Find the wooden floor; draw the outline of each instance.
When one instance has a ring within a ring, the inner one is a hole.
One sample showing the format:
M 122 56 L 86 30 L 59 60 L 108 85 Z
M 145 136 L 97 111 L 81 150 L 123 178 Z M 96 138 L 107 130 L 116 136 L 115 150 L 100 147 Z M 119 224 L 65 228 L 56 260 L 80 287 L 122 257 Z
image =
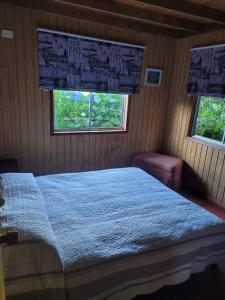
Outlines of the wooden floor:
M 174 286 L 169 286 L 165 287 L 154 293 L 150 295 L 140 296 L 134 298 L 133 300 L 225 300 L 225 265 L 223 269 L 219 269 L 214 267 L 208 267 L 204 272 L 192 275 L 189 280 L 181 284 Z M 204 208 L 213 213 L 225 221 L 225 209 L 220 207 L 209 201 L 202 199 L 195 195 L 184 190 L 180 193 L 191 201 L 199 205 Z
M 214 214 L 220 218 L 225 221 L 225 208 L 217 205 L 211 201 L 203 199 L 190 192 L 183 189 L 180 193 L 186 198 L 202 207 L 207 210 Z M 225 300 L 225 295 L 224 298 Z

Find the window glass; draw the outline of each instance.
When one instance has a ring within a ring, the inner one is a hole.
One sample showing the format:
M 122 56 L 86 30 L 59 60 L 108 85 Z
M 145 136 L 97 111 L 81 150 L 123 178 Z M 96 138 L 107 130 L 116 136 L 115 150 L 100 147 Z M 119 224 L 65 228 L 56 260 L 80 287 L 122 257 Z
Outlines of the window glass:
M 124 99 L 124 96 L 120 95 L 112 94 L 100 94 L 96 93 L 98 94 L 93 94 L 93 95 L 91 99 L 91 127 L 94 128 L 122 128 L 123 124 Z
M 109 130 L 115 129 L 116 130 L 126 130 L 127 105 L 128 95 L 113 94 L 72 91 L 53 90 L 53 103 L 54 121 L 53 123 L 54 131 L 84 131 Z
M 194 126 L 193 130 L 193 134 L 199 136 L 219 142 L 224 143 L 225 121 L 225 99 L 217 97 L 210 97 L 202 96 L 198 98 L 197 110 L 196 111 Z

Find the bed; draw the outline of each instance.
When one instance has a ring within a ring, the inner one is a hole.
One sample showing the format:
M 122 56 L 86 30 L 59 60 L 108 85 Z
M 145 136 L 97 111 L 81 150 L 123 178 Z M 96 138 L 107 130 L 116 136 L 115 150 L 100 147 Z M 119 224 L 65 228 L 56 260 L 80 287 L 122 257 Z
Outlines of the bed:
M 35 177 L 29 173 L 8 173 L 0 175 L 0 192 L 5 201 L 5 205 L 0 217 L 2 228 L 19 230 L 19 245 L 3 247 L 3 259 L 7 299 L 55 299 L 59 300 L 102 299 L 130 299 L 137 295 L 151 293 L 166 285 L 176 284 L 187 280 L 192 273 L 203 271 L 209 264 L 225 265 L 225 225 L 223 221 L 179 195 L 145 172 L 137 168 L 130 167 L 89 172 L 59 174 Z

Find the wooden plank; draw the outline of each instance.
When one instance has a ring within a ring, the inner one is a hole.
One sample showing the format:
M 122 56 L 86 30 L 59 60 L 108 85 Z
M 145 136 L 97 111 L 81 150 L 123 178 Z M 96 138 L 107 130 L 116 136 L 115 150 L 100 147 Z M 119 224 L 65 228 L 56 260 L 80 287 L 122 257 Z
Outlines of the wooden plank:
M 207 185 L 209 173 L 210 166 L 212 158 L 213 152 L 213 148 L 209 147 L 207 147 L 206 157 L 205 160 L 202 176 L 202 181 L 204 185 L 206 188 L 207 196 L 209 192 L 209 190 L 210 190 L 208 185 Z
M 216 197 L 216 201 L 222 205 L 225 206 L 224 196 L 225 192 L 225 179 L 224 181 L 225 175 L 225 161 L 224 159 L 223 165 L 220 176 L 219 181 L 218 191 Z
M 6 39 L 1 38 L 1 50 L 0 81 L 0 88 L 2 97 L 2 107 L 4 111 L 4 113 L 2 116 L 2 120 L 3 134 L 5 142 L 4 144 L 6 152 L 6 158 L 8 157 L 9 158 L 12 154 L 13 156 L 13 135 L 11 110 L 13 105 L 11 96 L 9 95 L 11 94 L 10 87 L 10 69 L 8 66 L 9 61 L 8 52 L 9 43 L 13 42 Z M 7 27 L 6 10 L 3 6 L 2 13 L 2 21 L 5 27 L 6 25 Z
M 185 73 L 181 76 L 186 80 L 183 80 L 183 92 L 181 98 L 181 103 L 184 107 L 183 120 L 182 125 L 179 136 L 179 146 L 182 150 L 180 151 L 183 151 L 182 146 L 182 137 L 187 138 L 185 137 L 189 136 L 189 132 L 191 118 L 193 111 L 193 105 L 195 104 L 195 100 L 193 97 L 189 97 L 186 92 L 186 88 L 188 77 L 189 68 L 185 68 Z M 201 35 L 199 35 L 189 39 L 188 44 L 188 45 L 185 50 L 187 54 L 185 61 L 187 62 L 185 64 L 189 66 L 191 57 L 190 54 L 190 49 L 192 46 L 192 44 L 200 43 L 203 38 Z
M 168 73 L 171 75 L 168 79 L 170 81 L 170 85 L 168 88 L 167 96 L 167 100 L 165 104 L 165 118 L 163 130 L 163 142 L 162 146 L 164 154 L 165 153 L 170 153 L 170 146 L 171 140 L 165 137 L 171 136 L 172 119 L 173 105 L 174 101 L 175 103 L 175 98 L 173 97 L 174 89 L 172 89 L 172 85 L 175 80 L 176 82 L 177 72 L 177 68 L 175 68 L 175 61 L 179 60 L 180 55 L 182 55 L 181 51 L 179 51 L 178 46 L 178 41 L 173 41 L 173 55 L 171 61 L 171 68 L 173 68 L 173 72 Z
M 203 145 L 202 144 L 202 148 L 200 157 L 199 164 L 197 172 L 200 177 L 202 178 L 203 176 L 204 165 L 205 163 L 207 150 L 207 146 Z
M 77 171 L 81 171 L 83 170 L 84 152 L 84 137 L 85 136 L 82 135 L 78 136 L 77 141 L 77 154 L 78 158 L 77 165 Z
M 225 161 L 225 152 L 221 151 L 219 151 L 218 159 L 216 165 L 215 170 L 213 183 L 211 189 L 209 196 L 210 199 L 214 199 L 214 200 L 218 201 L 217 196 L 219 188 L 221 182 L 220 181 L 222 180 L 221 176 L 223 168 Z
M 224 208 L 225 204 L 225 188 L 223 194 L 223 199 L 221 203 L 221 204 Z
M 84 8 L 80 8 L 69 5 L 65 5 L 59 2 L 52 2 L 28 0 L 9 0 L 4 3 L 18 6 L 36 10 L 49 13 L 78 19 L 79 20 L 101 24 L 103 24 L 139 32 L 154 33 L 159 35 L 163 35 L 175 37 L 178 37 L 190 35 L 190 31 L 184 30 L 180 30 L 172 28 L 166 28 L 152 24 L 145 23 L 135 20 L 122 18 L 117 16 L 111 15 L 106 16 L 98 12 L 94 11 L 90 12 L 90 11 Z
M 24 37 L 24 33 L 23 26 L 21 22 L 23 19 L 24 15 L 22 10 L 14 9 L 12 11 L 12 17 L 15 21 L 15 34 L 14 38 L 16 51 L 16 65 L 15 72 L 17 72 L 18 90 L 18 96 L 20 116 L 21 140 L 21 148 L 22 146 L 21 154 L 21 158 L 22 158 L 20 166 L 22 171 L 31 171 L 29 151 L 29 138 L 28 117 L 28 113 L 26 89 L 26 79 L 25 60 Z
M 184 56 L 182 61 L 178 63 L 185 66 L 186 64 L 186 67 L 183 71 L 183 73 L 179 80 L 182 82 L 179 98 L 180 113 L 180 121 L 177 125 L 176 129 L 177 133 L 176 140 L 177 138 L 177 153 L 180 157 L 184 151 L 183 142 L 183 137 L 186 137 L 188 134 L 189 118 L 188 120 L 190 113 L 190 109 L 192 106 L 192 99 L 186 95 L 186 85 L 188 73 L 189 66 L 190 54 L 189 50 L 191 47 L 191 45 L 199 40 L 199 36 L 195 36 L 195 37 L 188 39 L 187 38 L 187 43 L 185 43 L 185 47 L 183 51 L 185 52 L 185 56 Z M 183 61 L 185 61 L 188 63 L 183 64 Z M 177 97 L 175 93 L 175 98 Z M 185 42 L 180 42 L 183 43 Z
M 32 54 L 30 58 L 30 67 L 32 67 L 32 71 L 33 75 L 32 79 L 33 91 L 33 96 L 32 97 L 34 101 L 30 103 L 33 105 L 34 111 L 34 127 L 35 129 L 34 140 L 33 142 L 35 146 L 34 154 L 36 162 L 35 171 L 39 174 L 45 174 L 44 167 L 43 142 L 43 118 L 42 99 L 42 95 L 41 91 L 38 86 L 38 75 L 37 77 L 38 69 L 38 49 L 36 46 L 36 38 L 37 40 L 36 31 L 36 24 L 40 24 L 40 14 L 37 12 L 30 12 L 29 16 L 30 18 L 30 22 L 28 26 L 30 27 L 30 37 L 32 48 Z
M 24 56 L 25 54 L 24 61 L 25 65 L 26 85 L 26 92 L 28 119 L 28 132 L 29 148 L 30 170 L 33 172 L 37 171 L 39 174 L 39 163 L 37 166 L 36 155 L 36 139 L 35 135 L 37 131 L 36 128 L 35 101 L 31 103 L 30 99 L 34 99 L 34 80 L 33 57 L 34 52 L 32 40 L 33 28 L 32 23 L 33 21 L 31 17 L 31 11 L 26 11 L 23 18 L 24 42 Z
M 183 88 L 184 84 L 185 76 L 183 76 L 183 79 L 178 81 L 178 84 L 175 91 L 177 95 L 175 98 L 177 97 L 176 105 L 174 109 L 175 111 L 173 119 L 173 123 L 174 125 L 173 130 L 174 134 L 171 138 L 171 152 L 176 156 L 178 155 L 178 151 L 179 149 L 178 145 L 180 140 L 180 135 L 179 128 L 182 128 L 184 122 L 183 111 L 184 107 L 182 105 L 181 98 L 182 100 Z M 185 51 L 186 50 L 188 46 L 188 40 L 187 40 L 182 43 L 181 53 L 183 54 L 181 57 L 181 61 L 183 61 L 187 59 L 187 55 L 190 54 Z M 177 72 L 178 76 L 181 74 L 185 73 L 187 68 L 189 68 L 188 64 L 183 64 L 181 63 Z
M 215 149 L 211 149 L 213 150 L 212 155 L 211 161 L 210 163 L 208 177 L 207 181 L 208 191 L 209 189 L 208 198 L 210 199 L 212 195 L 212 193 L 211 193 L 214 180 L 214 179 L 218 179 L 214 177 L 216 176 L 215 175 L 217 163 L 219 154 L 219 150 Z
M 198 169 L 201 155 L 202 149 L 202 144 L 197 144 L 197 146 L 194 162 L 193 169 L 197 171 L 195 172 L 198 172 Z
M 190 165 L 191 156 L 192 146 L 193 143 L 191 141 L 187 141 L 187 144 L 185 157 L 185 161 Z
M 161 152 L 164 152 L 163 146 L 164 144 L 164 139 L 166 120 L 167 112 L 168 112 L 167 108 L 169 95 L 171 84 L 171 80 L 173 72 L 173 59 L 168 60 L 168 57 L 173 57 L 175 49 L 175 44 L 173 40 L 172 40 L 168 43 L 167 41 L 167 45 L 164 45 L 163 49 L 166 49 L 166 55 L 163 55 L 163 62 L 160 64 L 165 66 L 163 72 L 162 86 L 160 89 L 161 94 L 161 98 L 159 108 L 159 116 L 157 119 L 157 125 L 159 134 L 158 135 L 159 141 L 158 139 L 157 144 Z M 167 99 L 167 101 L 164 100 Z
M 192 147 L 190 155 L 189 163 L 192 168 L 193 169 L 195 161 L 195 158 L 197 150 L 197 143 L 192 143 Z
M 135 100 L 131 95 L 129 98 L 130 111 L 129 116 L 129 125 L 127 141 L 127 155 L 126 159 L 128 166 L 131 162 L 131 158 L 133 154 L 132 144 L 134 132 L 135 125 L 133 121 L 134 120 L 135 108 Z M 110 152 L 110 156 L 111 154 L 111 143 L 109 148 Z
M 189 49 L 191 48 L 191 44 L 199 39 L 199 36 L 196 36 L 191 39 L 187 39 L 186 42 L 182 43 L 186 45 L 185 46 L 184 50 L 185 54 L 180 64 L 181 65 L 185 66 L 185 67 L 182 72 L 179 73 L 182 74 L 182 75 L 179 81 L 181 82 L 179 94 L 178 98 L 179 100 L 179 109 L 178 113 L 179 117 L 177 125 L 175 129 L 177 133 L 175 139 L 176 146 L 177 150 L 177 154 L 178 156 L 182 155 L 183 150 L 182 137 L 188 135 L 188 131 L 187 124 L 189 125 L 189 119 L 188 119 L 190 114 L 189 110 L 192 106 L 193 105 L 192 100 L 192 98 L 188 97 L 186 93 L 186 86 L 188 75 L 189 67 L 190 53 Z M 183 64 L 183 61 L 187 61 L 187 63 Z
M 2 41 L 2 39 L 0 36 L 0 123 L 3 124 L 3 96 L 1 92 L 1 87 L 3 75 L 3 67 L 2 69 L 3 61 L 4 49 Z M 0 126 L 0 157 L 2 158 L 4 157 L 5 141 L 5 137 L 4 130 L 3 126 Z M 4 12 L 1 5 L 0 7 L 0 28 L 4 28 L 5 22 L 4 24 L 3 18 L 3 14 Z
M 172 0 L 168 1 L 162 0 L 138 0 L 138 2 L 144 3 L 152 7 L 161 8 L 159 9 L 164 9 L 170 12 L 174 12 L 186 15 L 192 17 L 196 17 L 201 18 L 205 20 L 212 21 L 216 23 L 225 24 L 225 13 L 224 11 L 205 6 L 199 4 L 186 1 L 182 1 Z
M 170 135 L 170 139 L 167 140 L 166 145 L 165 147 L 167 152 L 171 153 L 173 156 L 172 143 L 172 139 L 173 135 L 171 134 L 173 131 L 174 123 L 173 125 L 173 120 L 175 113 L 177 97 L 176 93 L 177 89 L 173 89 L 171 88 L 170 90 L 167 108 L 167 114 L 166 119 L 167 117 L 167 123 L 165 127 L 165 136 L 166 136 Z M 179 42 L 176 41 L 176 49 L 174 55 L 174 63 L 177 62 L 181 61 L 183 56 L 183 50 L 184 45 L 182 43 L 179 47 Z M 179 73 L 179 68 L 175 65 L 176 67 L 173 73 L 172 82 L 177 82 L 179 78 L 180 74 Z
M 11 146 L 12 148 L 10 156 L 19 160 L 19 164 L 21 160 L 20 141 L 20 115 L 18 109 L 18 97 L 17 72 L 15 72 L 16 58 L 15 48 L 15 44 L 13 40 L 7 40 L 6 45 L 7 61 L 6 61 L 8 68 L 8 92 L 9 98 L 5 99 L 10 107 L 10 113 L 11 127 L 7 128 L 12 132 L 8 132 L 7 136 L 10 137 L 12 134 Z M 6 28 L 10 28 L 15 31 L 14 19 L 11 18 L 11 12 L 6 6 L 5 15 L 5 19 L 6 23 L 5 24 Z
M 119 136 L 115 134 L 113 134 L 112 137 L 113 140 L 112 145 L 112 153 L 111 151 L 112 157 L 112 161 L 114 166 L 117 167 L 118 167 L 118 163 L 119 153 L 120 149 L 119 151 L 120 145 L 119 140 Z
M 166 14 L 161 13 L 144 9 L 144 8 L 135 7 L 128 4 L 119 3 L 111 1 L 109 2 L 101 0 L 96 1 L 94 0 L 69 0 L 63 1 L 59 1 L 66 5 L 70 4 L 71 6 L 80 7 L 84 7 L 84 8 L 98 11 L 100 13 L 114 14 L 115 15 L 133 19 L 136 20 L 147 23 L 152 23 L 163 26 L 168 27 L 187 30 L 196 33 L 204 32 L 205 28 L 204 24 L 191 20 L 186 20 L 176 16 L 170 16 Z

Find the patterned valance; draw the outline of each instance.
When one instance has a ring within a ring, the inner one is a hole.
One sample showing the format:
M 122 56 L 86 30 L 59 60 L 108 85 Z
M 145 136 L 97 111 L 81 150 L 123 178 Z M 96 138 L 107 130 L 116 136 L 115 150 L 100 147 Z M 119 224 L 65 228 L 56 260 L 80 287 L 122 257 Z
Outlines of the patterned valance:
M 215 46 L 211 46 L 192 49 L 191 63 L 187 88 L 188 94 L 198 96 L 202 95 L 209 96 L 216 96 L 225 97 L 225 45 L 217 45 Z
M 58 32 L 39 28 L 38 30 L 39 50 L 39 79 L 40 87 L 44 89 L 78 90 L 85 91 L 113 93 L 130 94 L 139 94 L 140 81 L 143 59 L 144 47 L 140 46 L 113 42 Z

